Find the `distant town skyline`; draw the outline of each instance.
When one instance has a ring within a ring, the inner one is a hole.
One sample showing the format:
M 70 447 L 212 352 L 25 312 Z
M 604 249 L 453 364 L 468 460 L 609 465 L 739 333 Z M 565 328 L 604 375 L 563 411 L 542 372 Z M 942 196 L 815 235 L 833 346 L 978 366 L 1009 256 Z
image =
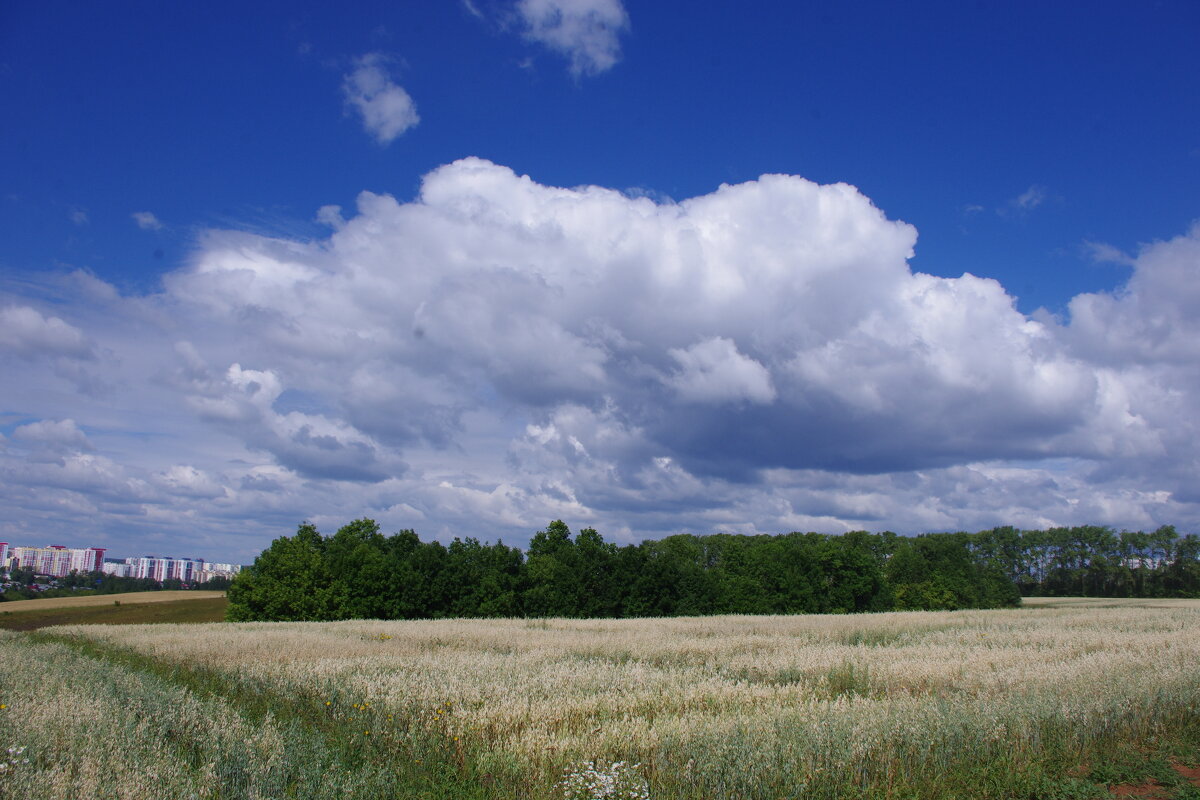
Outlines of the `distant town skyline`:
M 979 5 L 948 1 L 697 6 L 670 0 L 485 0 L 408 4 L 139 5 L 54 0 L 10 5 L 0 26 L 0 149 L 0 515 L 0 539 L 103 546 L 112 552 L 182 552 L 243 563 L 308 519 L 327 534 L 361 516 L 443 542 L 466 535 L 519 546 L 555 518 L 624 544 L 677 532 L 934 531 L 1096 524 L 1134 530 L 1200 530 L 1200 47 L 1200 5 L 1191 2 Z
M 120 577 L 147 578 L 161 582 L 168 579 L 176 579 L 185 583 L 202 582 L 214 577 L 231 577 L 241 570 L 242 565 L 234 563 L 220 563 L 197 558 L 162 556 L 134 556 L 122 558 L 107 556 L 104 548 L 71 548 L 61 545 L 34 546 L 0 542 L 0 568 L 10 570 L 16 567 L 34 570 L 37 574 L 53 577 L 64 577 L 74 572 L 79 573 L 102 572 Z

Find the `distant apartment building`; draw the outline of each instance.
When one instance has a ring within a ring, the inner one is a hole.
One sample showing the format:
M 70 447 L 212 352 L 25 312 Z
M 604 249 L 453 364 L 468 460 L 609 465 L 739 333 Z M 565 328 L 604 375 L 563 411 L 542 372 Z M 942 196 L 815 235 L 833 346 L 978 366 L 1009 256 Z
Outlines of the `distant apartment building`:
M 225 563 L 210 563 L 204 563 L 204 568 L 197 575 L 196 582 L 204 582 L 219 577 L 233 579 L 242 569 L 241 565 Z
M 71 555 L 68 567 L 68 573 L 72 571 L 85 572 L 98 571 L 103 562 L 106 548 L 71 549 Z
M 161 582 L 168 579 L 177 579 L 189 584 L 193 581 L 195 572 L 204 565 L 203 559 L 145 556 L 128 560 L 131 566 L 130 576 L 137 578 L 149 578 Z
M 112 573 L 137 578 L 149 578 L 159 581 L 176 578 L 184 583 L 201 583 L 216 577 L 226 577 L 231 578 L 241 570 L 241 565 L 222 563 L 210 563 L 198 558 L 183 558 L 148 556 L 125 559 L 125 570 L 118 572 L 116 564 L 111 566 Z
M 56 577 L 64 577 L 73 571 L 88 572 L 99 570 L 104 562 L 105 548 L 94 548 L 74 549 L 59 545 L 50 545 L 45 547 L 16 546 L 11 548 L 10 567 L 16 566 L 33 569 L 35 573 Z
M 186 584 L 202 583 L 216 577 L 232 578 L 242 569 L 241 565 L 225 563 L 211 563 L 198 558 L 184 558 L 148 556 L 121 559 L 105 558 L 106 548 L 71 549 L 61 545 L 50 545 L 46 547 L 12 546 L 0 541 L 0 566 L 33 568 L 36 574 L 63 577 L 73 571 L 84 572 L 98 571 L 118 577 L 149 578 L 160 582 L 170 579 L 177 579 Z
M 105 560 L 101 567 L 103 573 L 117 577 L 130 577 L 130 566 L 125 559 L 112 559 L 110 558 Z

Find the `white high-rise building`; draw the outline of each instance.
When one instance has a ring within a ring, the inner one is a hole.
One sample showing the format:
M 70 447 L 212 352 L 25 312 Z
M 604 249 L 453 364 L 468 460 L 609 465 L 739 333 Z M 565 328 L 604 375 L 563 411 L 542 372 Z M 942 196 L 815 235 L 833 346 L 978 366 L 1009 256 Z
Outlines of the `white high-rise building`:
M 63 577 L 74 571 L 82 573 L 99 571 L 120 577 L 149 578 L 159 582 L 174 578 L 186 584 L 201 583 L 215 577 L 233 577 L 242 569 L 241 565 L 222 563 L 209 563 L 202 559 L 147 556 L 121 559 L 105 559 L 106 548 L 71 549 L 61 545 L 50 545 L 45 547 L 11 546 L 5 542 L 0 542 L 0 566 L 32 568 L 36 574 Z
M 107 558 L 101 566 L 101 571 L 107 574 L 117 577 L 130 577 L 131 573 L 129 564 L 122 561 L 108 560 Z
M 177 579 L 189 584 L 196 580 L 196 575 L 204 571 L 206 566 L 203 559 L 145 556 L 125 559 L 130 568 L 128 576 L 138 578 L 149 578 L 161 582 L 168 579 Z
M 56 577 L 63 577 L 73 571 L 88 572 L 99 570 L 103 562 L 105 548 L 71 549 L 61 545 L 50 545 L 46 547 L 15 546 L 11 550 L 11 559 L 20 567 L 31 568 L 38 574 Z

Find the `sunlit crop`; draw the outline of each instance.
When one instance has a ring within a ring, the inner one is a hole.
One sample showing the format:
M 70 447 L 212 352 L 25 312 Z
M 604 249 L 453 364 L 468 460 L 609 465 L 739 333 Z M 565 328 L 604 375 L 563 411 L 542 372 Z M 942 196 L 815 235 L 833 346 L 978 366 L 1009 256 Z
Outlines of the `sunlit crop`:
M 1143 739 L 1200 711 L 1200 601 L 1179 601 L 1157 607 L 1080 607 L 846 616 L 680 618 L 647 620 L 525 620 L 222 624 L 199 626 L 101 626 L 56 629 L 177 663 L 208 668 L 288 696 L 303 695 L 333 720 L 353 726 L 360 737 L 391 741 L 420 732 L 440 741 L 448 759 L 471 763 L 502 796 L 564 797 L 565 777 L 620 767 L 629 787 L 646 786 L 650 797 L 717 797 L 842 796 L 847 788 L 911 783 L 951 796 L 964 771 L 1002 764 L 1006 776 L 1055 752 L 1069 759 L 1097 744 Z M 229 711 L 200 705 L 195 711 L 220 739 L 238 720 L 219 721 Z M 231 735 L 262 742 L 262 754 L 269 731 L 242 731 Z M 44 742 L 38 752 L 53 752 L 66 744 Z

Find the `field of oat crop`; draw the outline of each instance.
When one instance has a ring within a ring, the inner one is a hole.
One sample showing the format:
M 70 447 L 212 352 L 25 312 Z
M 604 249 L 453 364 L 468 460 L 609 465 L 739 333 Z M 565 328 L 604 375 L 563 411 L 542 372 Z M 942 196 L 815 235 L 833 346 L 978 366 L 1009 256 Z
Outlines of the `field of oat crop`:
M 34 634 L 0 634 L 0 663 L 6 708 L 0 711 L 0 742 L 25 748 L 21 762 L 0 776 L 0 796 L 77 797 L 317 798 L 324 797 L 633 798 L 1078 798 L 1110 796 L 1104 785 L 1132 780 L 1130 754 L 1194 765 L 1200 756 L 1200 601 L 1175 601 L 1162 607 L 1120 606 L 1063 605 L 998 611 L 918 612 L 847 616 L 721 617 L 638 620 L 482 620 L 61 627 Z M 1195 788 L 1180 786 L 1174 797 L 1196 797 Z

